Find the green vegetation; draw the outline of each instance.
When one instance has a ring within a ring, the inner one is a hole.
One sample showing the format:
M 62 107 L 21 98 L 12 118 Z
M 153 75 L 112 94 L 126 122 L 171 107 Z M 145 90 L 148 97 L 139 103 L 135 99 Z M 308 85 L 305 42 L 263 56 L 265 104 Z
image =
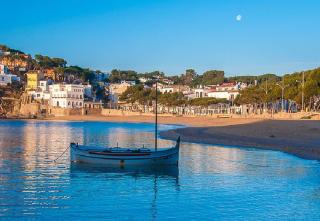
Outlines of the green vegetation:
M 175 92 L 177 93 L 165 93 L 163 94 L 159 93 L 158 96 L 158 100 L 159 104 L 165 105 L 168 106 L 183 106 L 187 105 L 198 106 L 208 106 L 213 104 L 222 103 L 226 103 L 228 102 L 224 99 L 208 98 L 199 98 L 191 100 L 190 101 L 181 93 Z M 130 87 L 120 96 L 120 100 L 129 103 L 138 103 L 144 105 L 152 105 L 152 101 L 156 100 L 155 99 L 155 91 L 154 89 L 146 88 L 145 89 L 143 85 L 139 84 L 132 87 Z
M 9 52 L 15 54 L 23 54 L 25 53 L 19 50 L 13 49 L 12 49 L 5 45 L 0 45 L 0 50 L 2 50 L 4 52 Z
M 109 81 L 112 83 L 118 83 L 123 80 L 132 81 L 138 81 L 138 76 L 137 72 L 130 70 L 121 70 L 113 69 L 109 78 Z
M 223 103 L 227 103 L 229 102 L 225 99 L 220 99 L 208 97 L 204 97 L 206 98 L 197 98 L 193 99 L 188 102 L 191 106 L 200 106 L 207 107 L 214 104 Z
M 34 56 L 37 63 L 38 68 L 51 68 L 62 67 L 66 67 L 67 62 L 64 59 L 60 58 L 51 58 L 47 56 L 43 56 L 38 54 Z
M 78 79 L 80 79 L 85 82 L 89 81 L 91 83 L 94 79 L 95 78 L 94 71 L 87 68 L 82 68 L 78 66 L 69 66 L 69 67 L 57 69 L 62 73 L 64 73 L 64 76 L 73 76 Z
M 224 71 L 212 70 L 202 73 L 204 74 L 202 75 L 200 75 L 195 78 L 194 79 L 192 82 L 192 86 L 201 85 L 214 85 L 223 83 L 225 79 L 224 78 Z
M 255 80 L 258 84 L 263 82 L 267 80 L 269 82 L 273 82 L 282 80 L 280 79 L 282 78 L 278 76 L 273 74 L 262 74 L 264 75 L 254 76 L 238 76 L 226 78 L 226 81 L 229 82 L 241 82 L 249 84 L 254 84 L 255 82 Z
M 151 72 L 147 72 L 138 74 L 138 77 L 142 77 L 152 79 L 152 78 L 165 77 L 165 76 L 164 72 L 157 71 L 153 71 Z
M 273 75 L 271 79 L 267 78 L 264 79 L 260 76 L 260 82 L 258 85 L 249 87 L 245 89 L 240 92 L 240 96 L 236 99 L 235 103 L 240 104 L 256 104 L 269 102 L 273 102 L 282 98 L 282 91 L 281 87 L 285 87 L 284 92 L 284 99 L 292 100 L 301 105 L 302 99 L 302 72 L 298 72 L 296 73 L 284 75 L 282 79 Z M 312 102 L 314 97 L 319 96 L 320 92 L 320 68 L 318 68 L 313 70 L 305 71 L 305 75 L 304 96 L 306 106 L 310 106 Z
M 181 76 L 170 76 L 166 77 L 164 72 L 157 71 L 138 73 L 133 70 L 122 70 L 112 69 L 110 77 L 106 81 L 112 83 L 118 83 L 123 80 L 134 81 L 138 84 L 128 89 L 121 97 L 122 100 L 131 103 L 150 104 L 154 99 L 155 91 L 149 88 L 145 88 L 139 84 L 139 78 L 144 77 L 150 80 L 144 84 L 150 87 L 157 79 L 161 84 L 161 78 L 167 78 L 171 80 L 176 84 L 187 85 L 194 88 L 198 85 L 213 85 L 220 84 L 224 82 L 241 82 L 246 83 L 250 86 L 240 91 L 240 95 L 234 101 L 235 104 L 263 104 L 280 100 L 282 96 L 282 91 L 281 87 L 284 87 L 284 99 L 294 101 L 300 105 L 302 101 L 302 89 L 303 89 L 305 105 L 308 107 L 314 106 L 320 109 L 320 68 L 312 70 L 305 71 L 305 80 L 304 89 L 302 86 L 302 72 L 298 72 L 286 75 L 282 77 L 272 74 L 265 74 L 257 76 L 245 76 L 225 77 L 224 71 L 214 70 L 207 71 L 202 74 L 198 74 L 195 70 L 190 68 L 185 71 Z M 78 66 L 67 66 L 67 61 L 62 58 L 54 58 L 37 54 L 33 59 L 21 51 L 10 48 L 4 45 L 0 45 L 0 49 L 4 52 L 10 52 L 10 54 L 2 55 L 1 57 L 13 62 L 17 60 L 28 61 L 28 69 L 53 69 L 61 77 L 60 79 L 66 81 L 71 81 L 80 79 L 84 82 L 88 81 L 94 85 L 94 90 L 98 93 L 100 97 L 105 97 L 105 93 L 104 88 L 94 84 L 95 76 L 95 71 L 88 68 L 82 68 Z M 172 93 L 168 94 L 159 94 L 159 103 L 170 106 L 181 105 L 207 106 L 211 104 L 224 103 L 227 101 L 213 98 L 208 98 L 194 99 L 189 101 L 180 93 Z M 21 74 L 17 67 L 10 71 L 16 74 L 25 80 L 23 70 Z
M 174 84 L 178 84 L 187 85 L 193 87 L 197 85 L 209 85 L 220 84 L 224 82 L 225 80 L 223 71 L 214 70 L 210 70 L 205 72 L 201 75 L 198 75 L 194 69 L 187 69 L 185 73 L 180 76 L 175 76 L 169 77 L 172 81 L 173 79 Z

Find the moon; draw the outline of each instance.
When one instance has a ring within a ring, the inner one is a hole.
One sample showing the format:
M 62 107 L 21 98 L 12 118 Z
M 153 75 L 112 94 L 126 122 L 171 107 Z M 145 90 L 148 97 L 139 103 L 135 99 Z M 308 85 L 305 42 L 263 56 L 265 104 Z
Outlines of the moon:
M 240 14 L 236 16 L 236 21 L 241 21 L 242 19 L 242 15 Z

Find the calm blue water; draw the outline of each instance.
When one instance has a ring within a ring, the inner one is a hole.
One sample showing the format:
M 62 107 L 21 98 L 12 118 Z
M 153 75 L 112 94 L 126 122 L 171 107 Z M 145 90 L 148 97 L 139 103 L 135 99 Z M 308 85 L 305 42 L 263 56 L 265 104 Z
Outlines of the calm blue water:
M 182 143 L 179 168 L 159 171 L 134 171 L 105 169 L 83 166 L 70 166 L 68 151 L 56 163 L 51 162 L 61 154 L 71 141 L 87 144 L 111 145 L 128 146 L 135 144 L 139 146 L 153 144 L 153 124 L 79 122 L 44 122 L 22 121 L 0 121 L 0 220 L 57 220 L 68 219 L 81 220 L 85 219 L 104 220 L 320 220 L 320 162 L 303 160 L 292 156 L 277 152 Z M 173 144 L 171 141 L 161 140 L 159 146 L 165 147 Z M 174 128 L 174 126 L 161 125 L 161 130 Z

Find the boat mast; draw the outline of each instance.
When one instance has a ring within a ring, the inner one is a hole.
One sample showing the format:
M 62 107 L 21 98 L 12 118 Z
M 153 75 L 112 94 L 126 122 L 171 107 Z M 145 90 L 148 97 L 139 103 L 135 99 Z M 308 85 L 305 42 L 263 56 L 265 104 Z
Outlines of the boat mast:
M 157 88 L 158 84 L 158 80 L 156 80 L 156 90 L 155 105 L 155 151 L 157 151 L 157 143 L 158 145 L 157 140 L 157 134 L 158 128 L 157 123 L 158 125 L 158 121 L 157 117 L 158 119 L 157 112 L 157 100 L 158 92 Z

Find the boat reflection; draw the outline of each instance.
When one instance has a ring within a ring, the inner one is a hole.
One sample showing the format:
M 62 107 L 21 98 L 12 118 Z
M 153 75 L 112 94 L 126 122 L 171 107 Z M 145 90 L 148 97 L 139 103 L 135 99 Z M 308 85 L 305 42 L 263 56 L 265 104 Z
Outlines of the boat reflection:
M 93 173 L 91 174 L 97 173 L 102 174 L 117 174 L 128 175 L 134 177 L 147 177 L 149 176 L 173 178 L 174 179 L 178 182 L 179 172 L 179 166 L 153 167 L 144 168 L 142 167 L 129 167 L 131 168 L 123 167 L 124 168 L 118 167 L 107 167 L 98 165 L 84 164 L 78 163 L 76 164 L 71 164 L 70 167 L 70 174 L 75 175 L 78 173 Z

